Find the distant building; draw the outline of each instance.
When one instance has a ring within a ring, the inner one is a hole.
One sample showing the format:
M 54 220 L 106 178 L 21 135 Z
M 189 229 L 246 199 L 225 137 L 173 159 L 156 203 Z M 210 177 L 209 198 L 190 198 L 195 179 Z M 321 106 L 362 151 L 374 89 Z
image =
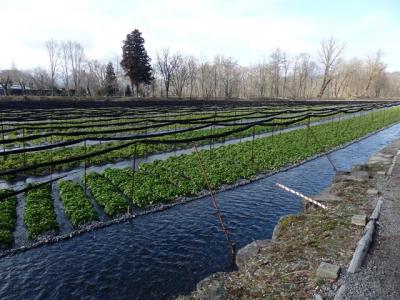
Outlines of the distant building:
M 24 95 L 30 95 L 32 94 L 32 90 L 31 88 L 26 86 L 24 87 L 18 84 L 15 84 L 10 87 L 10 94 L 13 95 L 17 96 Z
M 51 96 L 53 92 L 49 89 L 35 89 L 28 86 L 22 86 L 19 84 L 13 84 L 7 88 L 7 93 L 3 86 L 0 85 L 0 96 L 4 96 L 7 94 L 11 96 Z M 61 91 L 57 90 L 56 90 L 54 94 L 59 96 L 60 92 Z

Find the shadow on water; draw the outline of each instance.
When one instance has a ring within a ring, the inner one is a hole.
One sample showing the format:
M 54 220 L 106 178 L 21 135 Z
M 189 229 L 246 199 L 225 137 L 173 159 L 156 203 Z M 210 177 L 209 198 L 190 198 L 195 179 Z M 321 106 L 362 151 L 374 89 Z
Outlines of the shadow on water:
M 35 249 L 0 260 L 0 297 L 20 299 L 36 297 L 50 299 L 70 298 L 101 299 L 126 298 L 133 299 L 150 299 L 171 298 L 177 295 L 191 291 L 199 280 L 214 272 L 229 270 L 230 259 L 228 247 L 216 220 L 209 198 L 205 198 L 158 213 L 143 216 L 132 221 L 109 227 L 82 235 L 70 240 Z M 308 195 L 316 194 L 329 185 L 334 174 L 332 167 L 326 157 L 321 157 L 295 168 L 235 189 L 217 194 L 217 199 L 230 232 L 238 247 L 242 247 L 253 240 L 270 238 L 274 227 L 280 216 L 298 212 L 301 206 L 299 199 L 275 187 L 277 180 Z M 364 140 L 331 154 L 332 159 L 339 170 L 349 170 L 353 165 L 365 162 L 369 156 L 394 140 L 400 138 L 400 125 L 396 125 Z

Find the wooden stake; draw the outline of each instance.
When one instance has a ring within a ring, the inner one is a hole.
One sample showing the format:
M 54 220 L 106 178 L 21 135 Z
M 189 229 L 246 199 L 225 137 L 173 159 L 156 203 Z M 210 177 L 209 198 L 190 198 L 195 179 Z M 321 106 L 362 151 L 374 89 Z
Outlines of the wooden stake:
M 86 158 L 87 154 L 87 147 L 86 138 L 84 141 L 84 157 L 85 155 L 84 162 L 84 188 L 86 192 L 87 189 L 87 156 Z
M 194 146 L 196 154 L 199 164 L 201 172 L 208 188 L 214 209 L 221 228 L 223 231 L 230 248 L 232 257 L 232 261 L 234 264 L 236 255 L 236 250 L 235 243 L 230 240 L 229 234 L 227 229 L 224 224 L 220 209 L 219 208 L 216 199 L 215 195 L 212 189 L 206 173 L 204 164 L 199 152 L 198 148 L 196 144 Z

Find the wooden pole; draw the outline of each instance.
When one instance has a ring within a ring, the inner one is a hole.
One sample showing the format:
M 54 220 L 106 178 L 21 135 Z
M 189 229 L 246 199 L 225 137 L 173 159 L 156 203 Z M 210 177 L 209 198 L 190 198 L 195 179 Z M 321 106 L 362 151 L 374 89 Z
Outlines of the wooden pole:
M 251 160 L 254 164 L 254 153 L 255 137 L 255 127 L 254 125 L 252 132 L 252 151 L 251 156 Z
M 52 175 L 53 171 L 53 166 L 52 162 L 53 154 L 52 155 L 53 150 L 51 147 L 50 151 L 50 179 L 52 179 L 53 173 Z M 50 140 L 51 146 L 53 145 L 53 133 L 52 120 L 51 118 L 50 123 L 51 123 L 50 130 L 51 131 Z
M 212 202 L 217 218 L 218 221 L 228 243 L 231 251 L 232 258 L 232 262 L 234 265 L 236 254 L 236 248 L 235 243 L 230 240 L 229 233 L 223 221 L 222 215 L 216 200 L 215 194 L 212 189 L 206 173 L 204 164 L 199 152 L 196 144 L 194 146 L 197 158 L 199 163 L 200 169 L 205 181 L 209 191 Z
M 26 164 L 26 159 L 25 144 L 25 139 L 23 142 L 23 150 L 24 150 L 23 155 L 24 167 Z M 22 132 L 23 138 L 25 138 L 25 127 L 23 127 Z
M 3 150 L 4 152 L 6 151 L 5 147 L 5 143 L 3 142 L 5 142 L 4 127 L 3 119 L 3 115 L 0 116 L 2 116 L 1 119 L 2 135 L 3 146 Z M 6 160 L 6 156 L 4 154 L 3 159 L 4 162 Z
M 312 130 L 310 126 L 308 124 L 307 127 L 310 132 L 312 136 L 316 142 L 320 147 L 322 150 L 322 146 L 319 140 Z M 337 168 L 336 167 L 332 161 L 329 156 L 329 154 L 325 154 L 325 155 L 332 166 L 335 172 L 337 172 Z
M 134 153 L 132 159 L 132 172 L 131 189 L 131 200 L 132 200 L 129 205 L 130 205 L 129 210 L 130 210 L 129 214 L 130 213 L 133 211 L 132 204 L 133 206 L 134 197 L 135 179 L 136 160 L 137 152 L 137 143 L 135 143 L 134 146 Z
M 84 162 L 84 188 L 86 192 L 87 189 L 87 156 L 86 158 L 87 154 L 87 143 L 85 138 L 84 143 L 84 157 L 85 155 Z

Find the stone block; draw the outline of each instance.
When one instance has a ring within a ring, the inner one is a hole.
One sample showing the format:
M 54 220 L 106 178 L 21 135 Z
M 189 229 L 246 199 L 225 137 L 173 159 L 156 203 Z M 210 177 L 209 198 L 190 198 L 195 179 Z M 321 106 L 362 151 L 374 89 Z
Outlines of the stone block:
M 319 294 L 315 294 L 314 297 L 315 300 L 323 300 L 323 297 Z
M 367 216 L 363 214 L 364 215 L 353 215 L 351 219 L 351 223 L 358 226 L 365 226 L 367 222 Z
M 243 268 L 248 262 L 251 258 L 255 257 L 259 252 L 261 248 L 265 247 L 273 241 L 270 240 L 257 240 L 247 245 L 239 250 L 236 255 L 236 264 L 239 269 Z
M 318 268 L 317 271 L 316 276 L 325 279 L 331 279 L 335 280 L 337 279 L 339 275 L 340 268 L 339 266 L 328 263 L 322 262 Z
M 369 175 L 368 172 L 364 171 L 355 170 L 350 173 L 350 174 L 356 178 L 358 178 L 360 180 L 367 180 L 369 179 Z
M 333 180 L 333 182 L 348 181 L 360 182 L 364 182 L 368 179 L 363 178 L 365 177 L 361 177 L 350 175 L 336 175 Z
M 371 195 L 375 196 L 379 194 L 379 192 L 377 189 L 373 188 L 370 188 L 367 190 L 367 194 L 370 195 Z

